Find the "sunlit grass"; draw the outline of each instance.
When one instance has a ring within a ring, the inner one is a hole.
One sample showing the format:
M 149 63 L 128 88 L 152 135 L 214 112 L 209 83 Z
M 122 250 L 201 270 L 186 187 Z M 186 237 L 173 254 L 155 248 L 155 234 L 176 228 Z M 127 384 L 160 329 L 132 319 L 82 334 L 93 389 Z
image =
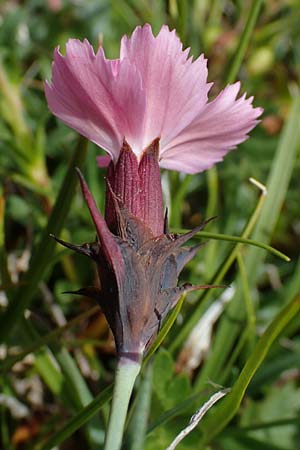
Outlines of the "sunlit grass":
M 299 1 L 221 1 L 131 0 L 75 2 L 30 0 L 18 3 L 9 0 L 0 4 L 0 261 L 1 285 L 6 293 L 0 293 L 1 323 L 0 371 L 1 395 L 0 407 L 2 447 L 6 450 L 46 450 L 66 442 L 71 449 L 101 449 L 106 428 L 115 360 L 112 339 L 100 310 L 89 299 L 60 293 L 95 283 L 95 268 L 85 259 L 57 249 L 49 234 L 58 234 L 73 242 L 91 242 L 95 238 L 89 218 L 77 189 L 74 167 L 81 166 L 100 207 L 104 205 L 104 170 L 98 170 L 95 162 L 96 146 L 85 142 L 50 115 L 43 93 L 43 80 L 50 76 L 53 48 L 59 44 L 63 47 L 68 37 L 88 38 L 96 47 L 103 40 L 108 57 L 117 57 L 120 37 L 147 20 L 157 32 L 163 23 L 175 27 L 186 47 L 190 46 L 195 57 L 203 51 L 208 58 L 211 78 L 217 80 L 213 95 L 228 83 L 240 79 L 243 87 L 265 111 L 261 124 L 248 140 L 209 173 L 187 176 L 172 173 L 163 175 L 164 196 L 169 210 L 171 231 L 190 229 L 205 219 L 206 214 L 219 216 L 197 239 L 208 241 L 182 275 L 182 282 L 224 284 L 232 287 L 234 294 L 217 321 L 210 324 L 212 335 L 207 355 L 196 363 L 196 369 L 186 373 L 191 354 L 181 354 L 184 343 L 201 318 L 223 293 L 218 288 L 190 294 L 167 319 L 147 358 L 130 411 L 124 449 L 136 450 L 136 441 L 147 450 L 164 450 L 187 424 L 190 417 L 221 385 L 232 391 L 178 448 L 203 450 L 206 443 L 223 450 L 249 450 L 258 449 L 297 450 L 299 430 L 299 346 L 299 176 L 300 118 L 299 82 L 300 64 Z M 267 195 L 248 182 L 250 176 L 267 187 Z M 143 422 L 135 440 L 136 417 L 143 413 Z M 16 410 L 10 407 L 7 399 L 20 402 Z M 281 260 L 270 247 L 291 259 Z M 20 415 L 20 405 L 27 406 L 25 415 Z M 141 410 L 141 397 L 149 407 Z M 20 389 L 20 380 L 27 384 L 28 389 Z M 265 249 L 250 245 L 253 241 Z

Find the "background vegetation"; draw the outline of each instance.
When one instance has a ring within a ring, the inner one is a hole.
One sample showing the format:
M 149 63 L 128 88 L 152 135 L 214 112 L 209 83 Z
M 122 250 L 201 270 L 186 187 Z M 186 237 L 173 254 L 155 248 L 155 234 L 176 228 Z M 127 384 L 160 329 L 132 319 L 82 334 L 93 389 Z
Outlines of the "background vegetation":
M 170 210 L 170 225 L 173 230 L 191 228 L 208 216 L 219 216 L 205 231 L 249 238 L 275 247 L 291 257 L 290 263 L 258 247 L 202 237 L 207 242 L 181 278 L 197 284 L 223 283 L 231 287 L 222 291 L 215 289 L 189 295 L 161 347 L 150 360 L 139 381 L 130 412 L 124 448 L 132 450 L 157 450 L 166 448 L 195 412 L 220 385 L 232 389 L 195 430 L 179 445 L 177 449 L 264 450 L 290 450 L 299 448 L 300 426 L 300 337 L 299 302 L 300 275 L 299 254 L 300 232 L 299 191 L 300 102 L 299 97 L 300 51 L 300 4 L 298 0 L 235 1 L 223 0 L 48 0 L 0 1 L 0 225 L 1 313 L 0 320 L 0 431 L 4 450 L 101 449 L 108 415 L 115 361 L 113 341 L 100 309 L 88 299 L 61 293 L 96 283 L 95 267 L 84 259 L 56 246 L 48 234 L 53 233 L 75 243 L 90 242 L 94 238 L 92 224 L 79 192 L 73 168 L 81 165 L 100 207 L 104 204 L 104 171 L 96 168 L 95 157 L 101 150 L 77 137 L 74 132 L 55 119 L 48 110 L 43 91 L 43 79 L 50 78 L 53 48 L 59 44 L 62 48 L 69 37 L 88 38 L 95 48 L 102 42 L 108 57 L 118 57 L 120 36 L 130 33 L 136 25 L 150 22 L 156 33 L 164 22 L 175 27 L 185 46 L 190 46 L 193 56 L 203 52 L 209 58 L 209 81 L 216 81 L 212 93 L 216 94 L 226 83 L 241 80 L 242 90 L 255 97 L 254 103 L 265 108 L 262 122 L 247 141 L 215 168 L 205 173 L 193 176 L 165 172 L 162 176 L 166 204 Z M 250 176 L 267 186 L 267 196 L 248 180 Z

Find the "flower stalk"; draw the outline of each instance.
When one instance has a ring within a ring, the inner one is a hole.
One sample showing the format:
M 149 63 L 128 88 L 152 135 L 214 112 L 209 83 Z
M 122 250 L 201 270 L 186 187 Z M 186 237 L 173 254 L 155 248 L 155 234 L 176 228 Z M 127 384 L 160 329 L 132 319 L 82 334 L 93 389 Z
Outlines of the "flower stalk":
M 164 213 L 160 168 L 194 174 L 210 168 L 240 143 L 247 139 L 248 134 L 257 123 L 262 110 L 252 106 L 253 98 L 237 97 L 241 83 L 229 85 L 210 103 L 207 97 L 213 83 L 207 83 L 207 62 L 203 55 L 194 61 L 189 55 L 189 49 L 185 50 L 175 32 L 163 25 L 157 36 L 153 35 L 150 25 L 137 27 L 130 38 L 124 36 L 121 42 L 120 59 L 108 60 L 101 46 L 96 53 L 89 42 L 70 39 L 66 45 L 65 57 L 58 48 L 55 50 L 51 82 L 46 82 L 45 91 L 49 107 L 57 117 L 108 153 L 107 164 L 105 217 L 103 217 L 81 172 L 77 170 L 83 196 L 98 235 L 95 241 L 77 245 L 54 238 L 61 244 L 91 259 L 96 264 L 99 280 L 96 286 L 85 287 L 73 293 L 90 297 L 99 303 L 114 336 L 118 360 L 113 399 L 104 450 L 120 450 L 126 415 L 135 380 L 140 370 L 142 355 L 146 353 L 155 339 L 166 316 L 177 304 L 183 293 L 212 287 L 205 285 L 177 284 L 180 274 L 187 263 L 194 257 L 201 245 L 185 246 L 209 221 L 204 222 L 193 230 L 181 235 L 168 232 L 168 215 Z M 97 163 L 103 167 L 103 157 Z
M 119 450 L 121 447 L 124 428 L 129 402 L 135 381 L 140 371 L 141 365 L 140 359 L 135 361 L 122 356 L 119 359 L 116 372 L 113 397 L 110 414 L 109 423 L 105 440 L 104 450 Z

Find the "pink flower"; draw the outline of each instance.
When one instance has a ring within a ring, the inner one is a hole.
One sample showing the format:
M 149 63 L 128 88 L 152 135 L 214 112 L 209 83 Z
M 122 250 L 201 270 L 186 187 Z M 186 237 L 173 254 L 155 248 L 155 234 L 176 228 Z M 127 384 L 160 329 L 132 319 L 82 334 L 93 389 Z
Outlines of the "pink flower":
M 183 292 L 211 287 L 186 284 L 178 286 L 178 278 L 185 265 L 195 254 L 200 247 L 183 247 L 206 223 L 183 235 L 175 235 L 168 231 L 167 214 L 163 215 L 162 191 L 159 166 L 189 173 L 199 172 L 220 161 L 228 151 L 247 138 L 247 134 L 255 125 L 262 109 L 252 107 L 252 98 L 248 99 L 244 96 L 236 100 L 240 85 L 227 86 L 216 99 L 208 104 L 208 94 L 211 84 L 207 83 L 206 61 L 202 55 L 194 62 L 188 56 L 189 50 L 182 51 L 182 45 L 174 32 L 164 25 L 155 39 L 149 25 L 137 28 L 130 39 L 122 38 L 120 60 L 107 60 L 101 47 L 96 54 L 88 41 L 69 40 L 64 57 L 57 48 L 54 56 L 52 84 L 46 83 L 46 94 L 50 110 L 65 123 L 107 151 L 110 160 L 101 158 L 100 165 L 107 165 L 105 220 L 101 214 L 80 172 L 79 177 L 84 198 L 95 226 L 98 238 L 96 242 L 75 245 L 56 239 L 63 245 L 90 258 L 96 263 L 101 287 L 84 288 L 74 293 L 88 295 L 99 302 L 114 335 L 118 355 L 137 361 L 150 345 L 159 330 L 161 322 L 176 303 Z
M 153 36 L 150 25 L 136 28 L 130 38 L 124 36 L 121 42 L 120 59 L 114 60 L 106 59 L 103 48 L 99 48 L 96 54 L 87 40 L 83 42 L 73 39 L 68 41 L 64 57 L 57 47 L 54 56 L 52 83 L 46 82 L 45 90 L 49 107 L 53 113 L 69 126 L 107 151 L 115 164 L 118 160 L 124 140 L 130 146 L 139 161 L 144 151 L 155 139 L 159 139 L 159 163 L 161 167 L 189 173 L 201 172 L 221 160 L 232 149 L 245 140 L 262 112 L 262 108 L 253 108 L 252 103 L 253 98 L 246 99 L 244 95 L 237 100 L 240 82 L 228 86 L 212 101 L 208 103 L 208 93 L 213 83 L 207 83 L 207 62 L 203 55 L 194 61 L 189 56 L 189 48 L 183 51 L 181 43 L 174 30 L 170 31 L 167 26 L 163 26 L 157 36 Z

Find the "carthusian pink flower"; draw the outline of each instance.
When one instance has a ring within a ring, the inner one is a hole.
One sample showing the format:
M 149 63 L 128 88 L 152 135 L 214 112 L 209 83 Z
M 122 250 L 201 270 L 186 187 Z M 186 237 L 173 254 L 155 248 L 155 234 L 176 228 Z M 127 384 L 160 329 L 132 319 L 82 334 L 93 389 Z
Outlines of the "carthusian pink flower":
M 176 303 L 182 291 L 200 288 L 187 285 L 177 287 L 178 277 L 184 265 L 195 254 L 197 247 L 181 247 L 199 228 L 183 236 L 169 234 L 167 227 L 167 218 L 164 218 L 159 167 L 190 173 L 201 172 L 221 160 L 228 152 L 246 139 L 250 131 L 256 124 L 262 110 L 252 106 L 253 98 L 237 97 L 241 83 L 227 86 L 214 100 L 208 102 L 208 93 L 213 83 L 207 83 L 207 63 L 203 55 L 194 61 L 189 56 L 189 49 L 183 50 L 179 37 L 165 25 L 155 38 L 150 26 L 137 27 L 130 38 L 124 37 L 121 42 L 120 59 L 107 60 L 102 47 L 95 53 L 88 41 L 68 40 L 65 57 L 56 49 L 54 55 L 52 82 L 45 85 L 47 101 L 51 111 L 65 123 L 106 151 L 110 159 L 100 157 L 99 165 L 108 165 L 105 220 L 101 216 L 81 174 L 79 174 L 82 191 L 96 228 L 98 239 L 95 243 L 78 246 L 59 241 L 71 248 L 90 257 L 97 263 L 101 287 L 78 291 L 94 297 L 99 301 L 114 334 L 118 353 L 131 355 L 133 359 L 143 352 L 157 333 L 161 320 Z
M 236 100 L 240 87 L 240 82 L 228 86 L 212 101 L 208 103 L 208 93 L 213 83 L 207 83 L 207 62 L 203 55 L 194 61 L 189 55 L 189 48 L 183 51 L 181 43 L 174 30 L 170 32 L 168 26 L 163 26 L 158 35 L 154 38 L 150 25 L 136 28 L 131 37 L 124 36 L 121 42 L 120 59 L 110 60 L 106 58 L 102 46 L 95 54 L 93 48 L 87 40 L 83 42 L 73 39 L 69 40 L 66 46 L 66 56 L 62 55 L 57 47 L 55 51 L 51 84 L 46 83 L 46 94 L 49 106 L 53 113 L 65 123 L 106 151 L 116 164 L 125 139 L 139 161 L 144 151 L 155 139 L 159 139 L 159 163 L 161 167 L 188 173 L 194 173 L 203 171 L 222 159 L 226 153 L 247 138 L 247 134 L 256 124 L 262 109 L 252 107 L 252 97 L 246 100 L 245 95 Z

